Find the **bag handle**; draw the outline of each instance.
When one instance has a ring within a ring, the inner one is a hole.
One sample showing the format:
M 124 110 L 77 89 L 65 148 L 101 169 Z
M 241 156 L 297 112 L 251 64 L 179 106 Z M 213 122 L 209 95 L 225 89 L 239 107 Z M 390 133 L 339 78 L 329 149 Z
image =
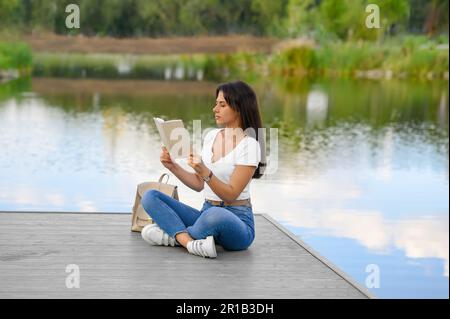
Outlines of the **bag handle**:
M 166 176 L 167 176 L 166 182 L 165 183 L 167 184 L 170 177 L 167 173 L 163 173 L 160 177 L 158 181 L 160 183 L 162 183 L 162 181 L 165 175 Z

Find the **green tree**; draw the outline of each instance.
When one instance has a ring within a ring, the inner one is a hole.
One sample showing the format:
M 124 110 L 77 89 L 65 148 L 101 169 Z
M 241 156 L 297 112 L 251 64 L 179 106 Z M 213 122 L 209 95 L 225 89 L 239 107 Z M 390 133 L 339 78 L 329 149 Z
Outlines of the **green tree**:
M 282 25 L 282 21 L 286 13 L 287 0 L 279 0 L 275 1 L 271 0 L 252 0 L 251 5 L 251 9 L 254 14 L 253 23 L 257 29 L 256 32 L 262 35 L 279 35 L 283 33 Z
M 55 19 L 57 14 L 62 11 L 64 12 L 63 8 L 58 9 L 58 1 L 38 0 L 33 0 L 32 2 L 31 25 L 32 29 L 38 29 L 51 31 L 55 31 Z
M 19 11 L 21 7 L 20 0 L 0 0 L 0 27 L 4 27 L 13 24 L 18 24 L 18 20 L 20 20 L 20 17 L 17 16 L 18 9 Z
M 317 1 L 313 0 L 288 0 L 287 4 L 286 13 L 282 23 L 284 31 L 284 36 L 293 37 L 304 35 L 312 36 L 316 35 L 323 29 L 318 19 L 319 17 L 318 6 Z
M 381 21 L 384 34 L 392 34 L 406 28 L 407 22 L 410 15 L 410 0 L 373 0 L 373 3 L 378 4 L 380 8 Z
M 350 30 L 351 30 L 357 26 L 354 22 L 349 19 L 350 6 L 349 5 L 348 0 L 325 0 L 321 2 L 320 9 L 320 19 L 327 32 L 334 33 L 341 38 L 346 38 Z M 361 9 L 358 1 L 357 0 L 356 10 Z
M 7 28 L 17 30 L 42 30 L 64 34 L 69 32 L 65 26 L 66 13 L 65 8 L 68 3 L 78 4 L 80 8 L 81 29 L 69 31 L 89 35 L 130 36 L 156 36 L 240 33 L 258 35 L 274 35 L 282 37 L 296 37 L 305 35 L 320 40 L 347 39 L 375 39 L 382 40 L 385 35 L 389 36 L 406 31 L 423 32 L 431 36 L 443 33 L 448 35 L 448 0 L 94 0 L 0 0 L 0 25 L 3 29 Z M 365 23 L 366 14 L 365 9 L 369 3 L 376 3 L 380 8 L 382 28 L 378 30 L 366 28 Z
M 441 31 L 445 31 L 448 35 L 449 19 L 449 0 L 432 0 L 427 2 L 426 9 L 426 17 L 424 25 L 423 30 L 427 35 L 432 36 Z
M 151 36 L 164 35 L 168 32 L 167 30 L 171 28 L 171 21 L 162 21 L 167 19 L 167 14 L 163 15 L 159 7 L 159 3 L 156 1 L 141 0 L 137 3 L 140 20 L 140 29 L 142 34 Z
M 189 35 L 200 34 L 206 34 L 212 31 L 213 32 L 221 34 L 226 33 L 228 26 L 233 21 L 227 20 L 227 13 L 221 5 L 219 0 L 191 0 L 184 4 L 180 9 L 179 18 L 180 26 L 185 33 Z
M 79 2 L 80 10 L 81 30 L 83 34 L 90 35 L 108 35 L 109 31 L 108 27 L 112 22 L 114 18 L 117 14 L 117 5 L 115 0 L 111 1 L 105 0 L 101 0 L 91 1 L 81 0 Z M 61 30 L 64 34 L 66 32 L 65 28 Z M 63 25 L 62 23 L 58 23 L 58 25 Z
M 186 0 L 154 0 L 151 2 L 155 2 L 157 6 L 157 13 L 159 17 L 159 22 L 161 25 L 161 33 L 157 35 L 174 35 L 183 34 L 183 30 L 180 29 L 179 18 L 179 14 L 182 7 L 185 4 Z M 141 0 L 144 1 L 150 1 L 148 0 Z

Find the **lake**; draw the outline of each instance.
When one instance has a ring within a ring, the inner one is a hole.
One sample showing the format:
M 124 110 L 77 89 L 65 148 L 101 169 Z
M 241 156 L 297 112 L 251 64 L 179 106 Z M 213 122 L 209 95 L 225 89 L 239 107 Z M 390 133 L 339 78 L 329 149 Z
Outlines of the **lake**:
M 278 129 L 278 153 L 268 151 L 273 170 L 266 176 L 252 182 L 251 193 L 255 212 L 268 214 L 349 275 L 381 298 L 449 298 L 449 153 L 448 126 L 449 94 L 447 82 L 377 81 L 328 80 L 286 81 L 274 79 L 264 83 L 253 83 L 258 94 L 264 125 Z M 214 127 L 215 123 L 212 113 L 216 83 L 204 82 L 112 80 L 79 80 L 32 78 L 0 85 L 0 211 L 17 211 L 130 212 L 138 183 L 157 179 L 165 170 L 159 161 L 160 143 L 153 121 L 153 115 L 169 119 L 182 118 L 188 128 L 192 130 L 193 120 L 201 120 L 202 129 Z M 172 176 L 168 182 L 179 185 L 180 200 L 197 208 L 201 207 L 203 195 L 187 188 Z

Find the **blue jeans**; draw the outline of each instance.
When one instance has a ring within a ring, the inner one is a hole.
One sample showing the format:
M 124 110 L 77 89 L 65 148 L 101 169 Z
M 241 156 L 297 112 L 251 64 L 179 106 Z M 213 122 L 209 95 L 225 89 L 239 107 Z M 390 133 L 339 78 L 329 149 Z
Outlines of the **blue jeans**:
M 205 201 L 200 211 L 181 202 L 157 190 L 149 190 L 143 196 L 141 202 L 144 209 L 157 225 L 173 238 L 179 233 L 186 232 L 194 239 L 202 239 L 212 235 L 217 243 L 227 250 L 243 250 L 249 247 L 255 238 L 253 212 L 251 206 L 215 206 Z

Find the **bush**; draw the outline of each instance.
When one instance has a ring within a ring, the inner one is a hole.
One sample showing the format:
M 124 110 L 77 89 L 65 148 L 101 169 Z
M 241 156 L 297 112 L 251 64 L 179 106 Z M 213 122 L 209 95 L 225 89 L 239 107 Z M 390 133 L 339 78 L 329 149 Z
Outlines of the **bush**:
M 27 44 L 23 43 L 12 43 L 0 42 L 0 69 L 13 69 L 24 70 L 30 68 L 32 63 L 32 54 L 30 49 Z
M 299 46 L 297 47 L 291 47 L 283 50 L 274 56 L 273 61 L 272 69 L 279 69 L 283 74 L 294 75 L 305 75 L 309 72 L 313 72 L 317 69 L 318 63 L 316 50 L 314 48 L 307 46 Z

